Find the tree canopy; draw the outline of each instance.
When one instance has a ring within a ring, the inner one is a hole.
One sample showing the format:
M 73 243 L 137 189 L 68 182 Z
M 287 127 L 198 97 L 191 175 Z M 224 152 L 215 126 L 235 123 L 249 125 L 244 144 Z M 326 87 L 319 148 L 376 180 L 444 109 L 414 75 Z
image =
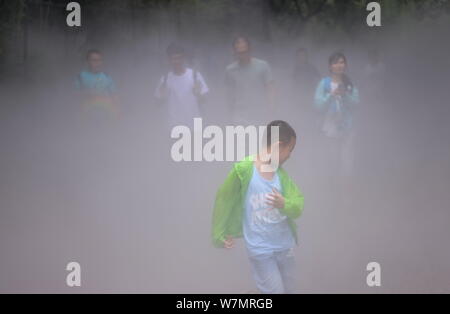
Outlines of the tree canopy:
M 224 33 L 231 33 L 244 28 L 264 39 L 271 40 L 270 28 L 274 25 L 284 30 L 288 35 L 299 36 L 310 23 L 320 23 L 327 27 L 341 30 L 350 34 L 361 27 L 367 13 L 365 9 L 370 0 L 352 0 L 348 1 L 332 0 L 126 0 L 78 0 L 82 7 L 84 20 L 92 24 L 103 22 L 113 21 L 122 15 L 135 20 L 145 21 L 154 12 L 165 13 L 167 18 L 172 22 L 179 37 L 183 37 L 187 34 L 215 30 Z M 16 38 L 18 33 L 23 32 L 23 24 L 30 20 L 37 21 L 40 25 L 59 22 L 63 28 L 66 14 L 65 5 L 69 2 L 62 0 L 0 0 L 0 58 L 4 55 L 7 49 L 7 42 Z M 383 10 L 383 23 L 392 23 L 401 16 L 408 15 L 419 20 L 434 18 L 450 13 L 450 0 L 379 0 Z M 161 27 L 159 19 L 151 19 L 145 23 L 141 23 L 139 27 Z M 48 13 L 50 9 L 54 12 L 50 17 Z M 142 12 L 150 14 L 145 17 Z

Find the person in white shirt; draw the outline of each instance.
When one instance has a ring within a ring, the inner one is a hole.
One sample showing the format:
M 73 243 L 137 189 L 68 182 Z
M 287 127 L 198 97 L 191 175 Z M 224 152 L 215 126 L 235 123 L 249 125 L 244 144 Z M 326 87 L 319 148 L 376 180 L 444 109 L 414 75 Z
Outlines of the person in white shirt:
M 170 44 L 167 50 L 171 70 L 168 74 L 161 78 L 159 85 L 156 90 L 155 96 L 167 106 L 168 118 L 169 127 L 180 125 L 192 126 L 194 118 L 201 117 L 200 104 L 205 103 L 205 97 L 209 91 L 209 89 L 202 75 L 197 70 L 187 67 L 184 48 L 175 44 Z

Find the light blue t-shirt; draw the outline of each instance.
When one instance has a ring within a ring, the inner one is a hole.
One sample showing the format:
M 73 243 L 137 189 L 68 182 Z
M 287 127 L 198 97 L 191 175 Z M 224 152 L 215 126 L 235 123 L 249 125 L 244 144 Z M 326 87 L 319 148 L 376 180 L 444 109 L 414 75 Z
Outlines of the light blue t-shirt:
M 110 96 L 115 93 L 116 89 L 114 82 L 111 77 L 106 74 L 102 72 L 97 73 L 93 73 L 88 71 L 82 71 L 78 76 L 76 82 L 76 86 L 78 90 L 82 91 L 87 92 L 91 95 L 96 96 Z
M 253 256 L 271 253 L 290 249 L 295 246 L 295 241 L 286 216 L 280 213 L 279 209 L 273 208 L 266 204 L 266 198 L 268 194 L 272 193 L 272 189 L 275 188 L 281 193 L 281 186 L 278 174 L 276 174 L 272 180 L 268 180 L 262 177 L 254 165 L 252 178 L 249 184 L 245 202 L 245 214 L 243 227 L 244 237 L 249 254 Z

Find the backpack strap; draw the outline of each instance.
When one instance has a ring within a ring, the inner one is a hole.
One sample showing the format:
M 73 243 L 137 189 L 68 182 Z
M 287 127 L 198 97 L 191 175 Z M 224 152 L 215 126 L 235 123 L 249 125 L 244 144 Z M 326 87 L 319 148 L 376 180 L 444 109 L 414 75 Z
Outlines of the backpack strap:
M 196 84 L 198 79 L 198 71 L 194 68 L 192 69 L 193 73 L 193 76 L 194 84 Z
M 169 73 L 166 73 L 163 78 L 163 83 L 162 83 L 164 88 L 168 87 L 167 86 L 168 79 Z

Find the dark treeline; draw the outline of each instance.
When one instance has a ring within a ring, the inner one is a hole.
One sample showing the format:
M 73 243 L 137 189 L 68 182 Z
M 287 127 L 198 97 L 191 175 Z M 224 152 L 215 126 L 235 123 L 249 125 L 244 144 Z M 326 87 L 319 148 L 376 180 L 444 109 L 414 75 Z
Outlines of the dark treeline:
M 232 50 L 232 38 L 240 32 L 250 38 L 253 57 L 266 61 L 273 71 L 274 118 L 288 121 L 298 134 L 298 143 L 286 168 L 305 194 L 305 212 L 299 221 L 298 288 L 301 292 L 360 293 L 448 292 L 450 279 L 448 240 L 450 167 L 448 84 L 450 65 L 448 36 L 450 0 L 382 0 L 382 27 L 367 27 L 366 0 L 78 0 L 82 8 L 82 27 L 73 28 L 66 26 L 66 1 L 46 0 L 0 0 L 0 139 L 2 143 L 0 195 L 0 292 L 75 292 L 65 285 L 65 267 L 70 260 L 82 263 L 83 289 L 79 292 L 236 293 L 254 291 L 243 243 L 234 251 L 214 250 L 210 240 L 212 208 L 217 190 L 232 166 L 228 162 L 176 163 L 170 156 L 173 141 L 167 128 L 165 107 L 154 98 L 159 84 L 171 69 L 166 49 L 173 42 L 182 46 L 191 64 L 204 77 L 210 91 L 203 107 L 204 125 L 229 125 L 233 121 L 228 109 L 226 71 L 236 56 Z M 361 100 L 354 113 L 353 163 L 350 177 L 339 168 L 339 144 L 322 134 L 325 114 L 314 108 L 315 81 L 330 74 L 329 58 L 336 50 L 344 53 L 348 62 L 348 77 L 359 91 Z M 82 111 L 76 81 L 87 66 L 86 51 L 100 49 L 104 58 L 104 71 L 116 82 L 120 111 L 116 119 Z M 367 263 L 373 260 L 382 264 L 383 287 L 369 289 L 365 280 Z M 312 70 L 302 82 L 298 54 L 299 48 L 305 48 Z M 313 81 L 304 89 L 303 81 Z
M 64 47 L 67 51 L 73 49 L 73 43 L 82 33 L 85 38 L 84 44 L 88 46 L 108 41 L 112 36 L 119 40 L 121 36 L 135 39 L 144 35 L 154 35 L 162 41 L 165 36 L 169 35 L 174 39 L 192 41 L 197 41 L 217 35 L 230 37 L 244 30 L 249 35 L 258 40 L 272 42 L 278 30 L 294 38 L 302 37 L 310 25 L 319 23 L 327 29 L 340 29 L 347 36 L 353 37 L 367 28 L 365 24 L 367 0 L 338 1 L 332 0 L 309 1 L 303 0 L 215 0 L 211 1 L 199 0 L 134 0 L 130 1 L 110 0 L 81 0 L 83 28 L 71 29 L 65 25 L 66 13 L 65 7 L 69 1 L 59 0 L 23 0 L 11 1 L 1 0 L 0 5 L 0 58 L 3 62 L 12 58 L 16 62 L 26 62 L 30 57 L 30 29 L 45 31 L 49 29 L 65 33 Z M 411 15 L 419 21 L 428 18 L 435 18 L 450 11 L 450 0 L 431 0 L 391 1 L 379 1 L 383 9 L 383 25 L 390 25 L 402 16 Z

